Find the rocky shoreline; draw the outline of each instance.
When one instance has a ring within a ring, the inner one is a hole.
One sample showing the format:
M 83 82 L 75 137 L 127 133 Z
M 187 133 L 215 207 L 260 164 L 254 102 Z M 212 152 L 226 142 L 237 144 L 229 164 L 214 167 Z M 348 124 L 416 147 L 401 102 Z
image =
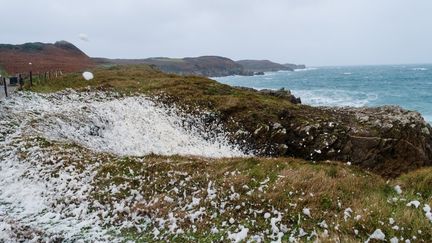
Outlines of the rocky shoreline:
M 233 141 L 253 151 L 260 156 L 286 156 L 300 158 L 315 162 L 328 160 L 345 162 L 371 171 L 386 177 L 394 177 L 406 172 L 425 166 L 432 166 L 432 128 L 418 112 L 405 110 L 397 106 L 386 106 L 375 108 L 359 108 L 347 107 L 343 108 L 325 107 L 312 107 L 301 104 L 301 100 L 286 90 L 257 90 L 241 87 L 240 89 L 266 96 L 270 96 L 290 101 L 296 107 L 288 107 L 280 106 L 270 119 L 256 119 L 253 111 L 246 112 L 241 111 L 241 105 L 228 111 L 217 111 L 218 118 L 231 132 Z

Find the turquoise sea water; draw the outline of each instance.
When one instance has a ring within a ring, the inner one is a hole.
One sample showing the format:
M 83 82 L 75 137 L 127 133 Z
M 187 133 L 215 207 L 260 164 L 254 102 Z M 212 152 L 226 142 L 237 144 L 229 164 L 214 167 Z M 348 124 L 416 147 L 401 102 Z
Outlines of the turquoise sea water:
M 236 86 L 252 87 L 258 89 L 276 89 L 283 88 L 290 89 L 293 94 L 301 98 L 302 103 L 317 106 L 350 106 L 359 107 L 366 106 L 370 107 L 384 105 L 399 105 L 404 108 L 420 112 L 428 122 L 432 122 L 432 64 L 417 65 L 402 65 L 366 66 L 322 67 L 312 68 L 291 72 L 283 71 L 266 73 L 265 75 L 248 77 L 246 76 L 234 76 L 214 78 L 220 82 L 231 85 Z

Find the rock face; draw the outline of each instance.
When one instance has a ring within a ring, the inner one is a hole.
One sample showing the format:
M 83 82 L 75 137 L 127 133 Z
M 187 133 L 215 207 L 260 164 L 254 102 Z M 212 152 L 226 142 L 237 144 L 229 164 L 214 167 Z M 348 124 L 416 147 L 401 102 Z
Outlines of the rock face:
M 341 153 L 337 158 L 344 160 L 350 160 L 367 168 L 378 171 L 383 171 L 387 175 L 391 176 L 396 175 L 398 171 L 404 172 L 420 166 L 432 165 L 432 145 L 431 126 L 425 122 L 419 113 L 405 110 L 396 106 L 386 106 L 377 108 L 347 109 L 338 109 L 340 113 L 347 116 L 353 116 L 359 124 L 358 128 L 354 126 L 347 134 L 347 141 L 341 148 Z
M 298 97 L 294 97 L 296 96 L 292 95 L 290 90 L 286 90 L 283 88 L 282 88 L 278 90 L 274 90 L 264 89 L 260 90 L 259 92 L 264 94 L 280 98 L 289 100 L 292 104 L 301 104 L 301 99 Z
M 285 90 L 285 88 L 280 88 L 282 89 L 276 90 L 265 89 L 257 90 L 252 88 L 237 86 L 235 88 L 239 89 L 244 90 L 255 92 L 260 92 L 258 93 L 262 94 L 275 97 L 280 98 L 284 100 L 288 100 L 290 103 L 295 104 L 301 104 L 301 100 L 299 97 L 295 97 L 291 92 L 290 90 Z
M 87 68 L 94 66 L 94 64 L 88 56 L 71 43 L 64 41 L 58 41 L 57 43 L 51 44 L 37 42 L 33 43 L 27 43 L 19 45 L 0 44 L 0 66 L 4 68 L 9 74 L 21 73 L 30 71 L 30 69 L 34 72 L 40 72 L 58 70 L 65 72 L 70 72 L 81 71 Z M 32 63 L 31 67 L 28 63 Z
M 313 161 L 320 161 L 333 160 L 347 162 L 387 177 L 394 177 L 408 171 L 424 166 L 432 166 L 432 127 L 423 119 L 419 113 L 392 106 L 386 106 L 378 108 L 338 108 L 312 107 L 300 105 L 293 107 L 282 107 L 275 111 L 276 118 L 259 117 L 255 115 L 253 111 L 243 112 L 240 116 L 232 106 L 226 115 L 223 111 L 220 117 L 231 132 L 234 141 L 241 144 L 258 155 L 267 156 L 290 156 Z M 265 90 L 259 92 L 269 95 L 283 98 L 289 97 L 287 91 L 271 91 Z

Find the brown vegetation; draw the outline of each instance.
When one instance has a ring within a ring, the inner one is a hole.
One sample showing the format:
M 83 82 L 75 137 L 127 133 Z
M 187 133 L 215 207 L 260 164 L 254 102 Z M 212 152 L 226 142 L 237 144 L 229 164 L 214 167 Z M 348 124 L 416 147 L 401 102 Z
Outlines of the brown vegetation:
M 34 73 L 41 73 L 49 71 L 60 70 L 63 72 L 74 72 L 83 70 L 94 66 L 93 62 L 86 54 L 70 43 L 63 41 L 59 41 L 54 44 L 36 43 L 28 43 L 20 45 L 12 45 L 0 44 L 0 65 L 8 74 L 27 73 L 31 70 Z M 32 62 L 32 66 L 28 64 Z

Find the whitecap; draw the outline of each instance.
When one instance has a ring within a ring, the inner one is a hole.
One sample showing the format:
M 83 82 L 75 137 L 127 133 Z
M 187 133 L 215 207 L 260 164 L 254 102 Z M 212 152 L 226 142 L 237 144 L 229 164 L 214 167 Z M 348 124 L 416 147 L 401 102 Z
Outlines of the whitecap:
M 370 93 L 355 91 L 340 90 L 322 89 L 315 90 L 292 90 L 292 93 L 297 97 L 301 97 L 302 103 L 314 106 L 332 106 L 341 107 L 345 106 L 358 107 L 362 107 L 368 105 L 372 101 L 377 99 L 378 95 L 374 93 Z
M 314 67 L 306 67 L 308 68 L 300 69 L 294 69 L 295 72 L 307 71 L 318 70 L 318 68 Z
M 416 71 L 427 71 L 428 69 L 429 68 L 419 67 L 414 67 L 416 68 L 412 68 L 411 70 Z

